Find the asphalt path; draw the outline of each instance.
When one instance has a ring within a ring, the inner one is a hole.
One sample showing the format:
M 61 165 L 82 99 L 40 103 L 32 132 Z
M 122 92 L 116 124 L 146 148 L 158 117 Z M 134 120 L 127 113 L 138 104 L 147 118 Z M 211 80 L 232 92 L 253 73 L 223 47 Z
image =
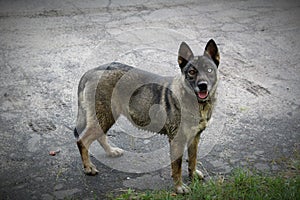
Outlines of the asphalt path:
M 177 54 L 180 43 L 184 41 L 188 43 L 196 55 L 201 55 L 207 41 L 213 38 L 219 46 L 221 58 L 219 67 L 220 77 L 218 92 L 218 103 L 211 124 L 201 137 L 198 167 L 206 174 L 206 179 L 228 174 L 238 167 L 252 168 L 274 174 L 289 168 L 288 160 L 294 157 L 300 150 L 300 39 L 300 1 L 215 1 L 165 1 L 161 0 L 149 1 L 94 1 L 64 0 L 42 1 L 26 0 L 22 1 L 0 1 L 0 157 L 0 199 L 62 199 L 66 198 L 87 199 L 105 199 L 109 195 L 118 194 L 129 188 L 137 190 L 172 189 L 167 137 L 143 131 L 136 128 L 123 118 L 119 119 L 109 132 L 109 139 L 112 144 L 125 150 L 124 156 L 113 159 L 106 157 L 99 144 L 95 143 L 91 148 L 92 160 L 101 173 L 94 177 L 84 175 L 80 157 L 71 128 L 75 126 L 77 107 L 77 88 L 79 80 L 84 72 L 97 66 L 115 61 L 121 62 L 162 75 L 174 76 L 180 73 L 177 63 Z M 184 162 L 184 179 L 187 180 L 187 168 Z M 49 155 L 50 151 L 58 151 L 55 156 Z

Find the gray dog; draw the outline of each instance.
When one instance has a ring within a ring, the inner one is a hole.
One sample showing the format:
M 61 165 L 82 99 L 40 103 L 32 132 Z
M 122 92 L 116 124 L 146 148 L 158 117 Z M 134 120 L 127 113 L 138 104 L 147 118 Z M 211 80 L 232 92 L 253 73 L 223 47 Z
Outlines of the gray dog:
M 109 145 L 106 134 L 121 114 L 128 118 L 133 124 L 142 129 L 167 135 L 170 143 L 170 150 L 172 175 L 177 193 L 187 193 L 191 190 L 182 181 L 181 169 L 183 152 L 186 145 L 188 149 L 188 171 L 191 178 L 196 177 L 203 178 L 202 173 L 196 169 L 197 149 L 201 132 L 205 129 L 211 116 L 215 100 L 215 96 L 218 80 L 219 51 L 214 40 L 210 40 L 207 44 L 203 56 L 195 56 L 187 44 L 183 42 L 180 46 L 178 56 L 178 63 L 181 70 L 181 75 L 177 77 L 165 77 L 151 73 L 119 63 L 112 63 L 90 70 L 83 75 L 80 81 L 78 89 L 78 114 L 76 127 L 74 131 L 76 137 L 78 138 L 77 143 L 81 156 L 85 174 L 94 175 L 98 173 L 95 165 L 91 163 L 88 153 L 88 149 L 93 141 L 97 140 L 101 145 L 109 156 L 117 157 L 123 154 L 123 150 Z

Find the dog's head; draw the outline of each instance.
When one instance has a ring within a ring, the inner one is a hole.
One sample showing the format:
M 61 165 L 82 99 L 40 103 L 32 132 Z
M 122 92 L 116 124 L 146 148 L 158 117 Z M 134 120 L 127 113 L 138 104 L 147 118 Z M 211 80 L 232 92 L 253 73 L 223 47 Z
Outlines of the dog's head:
M 218 74 L 217 72 L 220 58 L 218 48 L 215 42 L 211 39 L 207 44 L 205 48 L 204 54 L 201 56 L 195 56 L 188 45 L 184 42 L 181 43 L 179 50 L 178 57 L 178 61 L 181 71 L 186 83 L 190 86 L 195 93 L 199 102 L 202 102 L 210 99 L 210 98 L 215 92 L 217 84 L 218 78 Z

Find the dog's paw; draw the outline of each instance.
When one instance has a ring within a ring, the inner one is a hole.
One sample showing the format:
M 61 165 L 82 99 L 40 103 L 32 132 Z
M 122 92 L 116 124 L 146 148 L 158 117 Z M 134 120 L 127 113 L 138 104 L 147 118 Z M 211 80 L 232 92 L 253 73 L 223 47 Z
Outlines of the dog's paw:
M 97 170 L 95 165 L 91 163 L 90 163 L 85 166 L 84 167 L 84 173 L 87 175 L 91 175 L 92 176 L 96 175 L 99 171 Z
M 204 175 L 203 174 L 200 170 L 196 170 L 193 175 L 194 175 L 194 177 L 199 179 L 202 180 L 204 179 Z
M 175 192 L 178 194 L 186 194 L 191 192 L 191 190 L 187 185 L 183 184 L 175 187 Z
M 116 147 L 112 147 L 110 151 L 111 152 L 106 153 L 109 155 L 107 156 L 114 157 L 118 157 L 123 155 L 124 151 L 125 150 Z

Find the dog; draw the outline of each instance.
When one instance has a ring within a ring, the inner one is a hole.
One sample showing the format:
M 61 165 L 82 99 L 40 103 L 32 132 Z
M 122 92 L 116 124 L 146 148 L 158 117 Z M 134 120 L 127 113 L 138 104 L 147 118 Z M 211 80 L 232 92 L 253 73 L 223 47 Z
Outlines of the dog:
M 181 171 L 182 159 L 185 147 L 187 145 L 188 155 L 188 171 L 191 178 L 198 177 L 203 179 L 203 175 L 196 167 L 197 150 L 201 132 L 206 128 L 211 117 L 216 98 L 216 91 L 218 83 L 218 68 L 220 60 L 219 50 L 214 40 L 210 39 L 205 46 L 204 54 L 200 56 L 195 56 L 189 46 L 184 42 L 181 43 L 178 53 L 178 64 L 181 71 L 181 75 L 173 77 L 167 77 L 158 75 L 148 72 L 120 63 L 110 63 L 88 71 L 82 76 L 78 88 L 78 112 L 76 126 L 74 133 L 77 139 L 77 143 L 81 156 L 85 173 L 89 175 L 94 175 L 98 173 L 98 170 L 90 160 L 88 152 L 91 143 L 97 140 L 104 149 L 108 156 L 116 157 L 123 155 L 123 150 L 117 147 L 113 147 L 108 143 L 106 134 L 111 127 L 120 115 L 124 115 L 136 126 L 142 129 L 167 135 L 169 139 L 172 175 L 174 182 L 176 193 L 186 193 L 190 192 L 190 188 L 183 183 Z

